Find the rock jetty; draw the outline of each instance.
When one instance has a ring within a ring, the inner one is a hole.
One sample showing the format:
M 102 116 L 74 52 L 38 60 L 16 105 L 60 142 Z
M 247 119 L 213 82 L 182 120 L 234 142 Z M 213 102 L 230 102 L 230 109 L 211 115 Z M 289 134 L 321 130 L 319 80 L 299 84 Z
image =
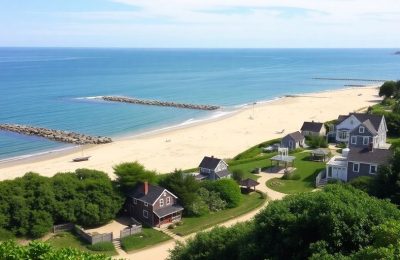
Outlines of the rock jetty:
M 397 55 L 400 55 L 400 51 L 398 51 L 393 54 Z
M 220 108 L 220 106 L 210 105 L 189 104 L 181 103 L 170 102 L 154 100 L 146 100 L 134 98 L 127 97 L 109 96 L 104 96 L 100 98 L 106 101 L 128 103 L 144 105 L 162 106 L 167 107 L 174 107 L 187 109 L 206 110 L 216 110 Z
M 90 136 L 73 132 L 59 130 L 49 129 L 24 125 L 14 124 L 0 124 L 0 130 L 14 132 L 20 134 L 35 136 L 46 138 L 50 140 L 67 143 L 77 144 L 81 145 L 86 144 L 103 144 L 112 142 L 112 139 L 108 137 L 95 136 Z

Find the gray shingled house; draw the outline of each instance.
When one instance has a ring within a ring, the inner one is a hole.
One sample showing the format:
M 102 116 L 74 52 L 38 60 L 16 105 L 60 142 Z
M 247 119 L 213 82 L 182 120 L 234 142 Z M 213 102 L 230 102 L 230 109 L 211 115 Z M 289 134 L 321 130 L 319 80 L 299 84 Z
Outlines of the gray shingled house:
M 228 165 L 224 160 L 216 158 L 213 156 L 209 157 L 205 156 L 201 162 L 199 166 L 199 174 L 195 176 L 197 180 L 205 180 L 203 179 L 216 180 L 226 178 L 230 178 L 231 175 L 228 169 Z
M 305 143 L 305 137 L 298 131 L 286 135 L 285 138 L 284 136 L 281 142 L 281 147 L 288 148 L 290 149 L 288 150 L 293 150 L 302 147 L 304 147 Z
M 312 121 L 313 122 L 304 122 L 300 130 L 303 136 L 324 136 L 326 133 L 326 131 L 323 123 L 316 122 Z
M 177 203 L 177 197 L 166 189 L 161 187 L 144 182 L 137 185 L 136 186 L 128 197 L 126 205 L 130 216 L 141 222 L 151 226 L 155 226 L 159 227 L 163 225 L 167 225 L 181 220 L 182 212 L 185 209 Z

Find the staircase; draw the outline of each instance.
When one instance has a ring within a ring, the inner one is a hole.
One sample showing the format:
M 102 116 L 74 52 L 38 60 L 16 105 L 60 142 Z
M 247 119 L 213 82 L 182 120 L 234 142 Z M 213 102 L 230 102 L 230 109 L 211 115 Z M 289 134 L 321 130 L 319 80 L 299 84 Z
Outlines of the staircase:
M 318 188 L 326 185 L 328 180 L 326 175 L 326 171 L 324 170 L 323 170 L 317 175 L 315 183 L 316 188 Z
M 322 187 L 326 185 L 328 180 L 326 179 L 320 179 L 316 186 L 318 187 L 316 188 L 321 187 Z
M 120 255 L 126 255 L 126 252 L 122 249 L 121 244 L 120 238 L 115 238 L 112 242 L 118 254 L 118 255 L 122 256 Z
M 169 229 L 165 227 L 166 228 L 155 228 L 158 230 L 166 234 L 174 239 L 174 240 L 181 241 L 183 240 L 183 237 L 179 236 L 175 234 Z

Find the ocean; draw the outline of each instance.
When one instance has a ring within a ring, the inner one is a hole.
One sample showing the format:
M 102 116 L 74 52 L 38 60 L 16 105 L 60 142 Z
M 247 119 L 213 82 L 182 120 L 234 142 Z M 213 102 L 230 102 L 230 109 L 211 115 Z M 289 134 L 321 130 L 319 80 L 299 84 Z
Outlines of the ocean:
M 253 102 L 267 101 L 284 95 L 306 93 L 343 88 L 345 84 L 366 84 L 366 82 L 317 80 L 312 78 L 320 77 L 374 79 L 400 79 L 400 56 L 392 54 L 397 50 L 391 49 L 116 49 L 64 48 L 0 48 L 0 123 L 17 123 L 105 136 L 116 138 L 124 136 L 220 116 Z M 68 149 L 73 146 L 38 138 L 0 131 L 0 160 L 31 155 L 61 149 Z M 116 95 L 189 103 L 218 105 L 223 106 L 223 110 L 215 112 L 103 102 L 92 98 L 106 95 Z

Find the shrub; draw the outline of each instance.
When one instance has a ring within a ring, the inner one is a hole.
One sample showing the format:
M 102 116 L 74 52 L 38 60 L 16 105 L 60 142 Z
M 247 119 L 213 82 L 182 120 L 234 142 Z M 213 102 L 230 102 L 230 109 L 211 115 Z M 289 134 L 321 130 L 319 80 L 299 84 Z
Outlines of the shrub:
M 245 176 L 245 172 L 241 169 L 236 169 L 235 170 L 234 169 L 232 173 L 232 177 L 235 181 L 239 181 L 243 180 L 244 176 Z
M 230 179 L 220 179 L 222 180 L 212 181 L 206 181 L 202 183 L 207 190 L 216 192 L 220 194 L 221 199 L 222 199 L 227 202 L 227 206 L 228 208 L 232 208 L 237 207 L 240 203 L 242 197 L 241 196 L 241 192 L 240 188 L 236 182 L 234 180 Z
M 368 176 L 361 176 L 359 177 L 354 179 L 349 182 L 350 185 L 369 194 L 373 191 L 374 179 L 374 177 Z
M 100 242 L 92 245 L 88 245 L 87 248 L 92 251 L 97 251 L 102 252 L 109 251 L 113 251 L 115 250 L 114 246 L 112 242 Z
M 324 148 L 328 147 L 328 144 L 325 137 L 321 136 L 311 136 L 309 137 L 308 138 L 308 142 L 307 140 L 308 145 L 312 148 Z
M 0 241 L 3 241 L 15 238 L 14 234 L 10 231 L 6 230 L 2 228 L 0 228 Z
M 175 224 L 170 224 L 169 226 L 168 224 L 168 229 L 174 229 L 176 227 Z
M 226 208 L 227 203 L 223 200 L 218 192 L 210 191 L 202 187 L 197 192 L 199 199 L 205 202 L 205 203 L 208 207 L 209 211 L 214 212 L 221 210 Z
M 282 179 L 285 180 L 297 180 L 301 179 L 301 175 L 297 173 L 293 172 L 289 172 L 291 173 L 287 173 L 282 176 Z
M 186 206 L 186 209 L 189 214 L 195 216 L 201 216 L 205 215 L 209 213 L 209 208 L 205 201 L 199 198 L 196 198 L 192 203 Z

